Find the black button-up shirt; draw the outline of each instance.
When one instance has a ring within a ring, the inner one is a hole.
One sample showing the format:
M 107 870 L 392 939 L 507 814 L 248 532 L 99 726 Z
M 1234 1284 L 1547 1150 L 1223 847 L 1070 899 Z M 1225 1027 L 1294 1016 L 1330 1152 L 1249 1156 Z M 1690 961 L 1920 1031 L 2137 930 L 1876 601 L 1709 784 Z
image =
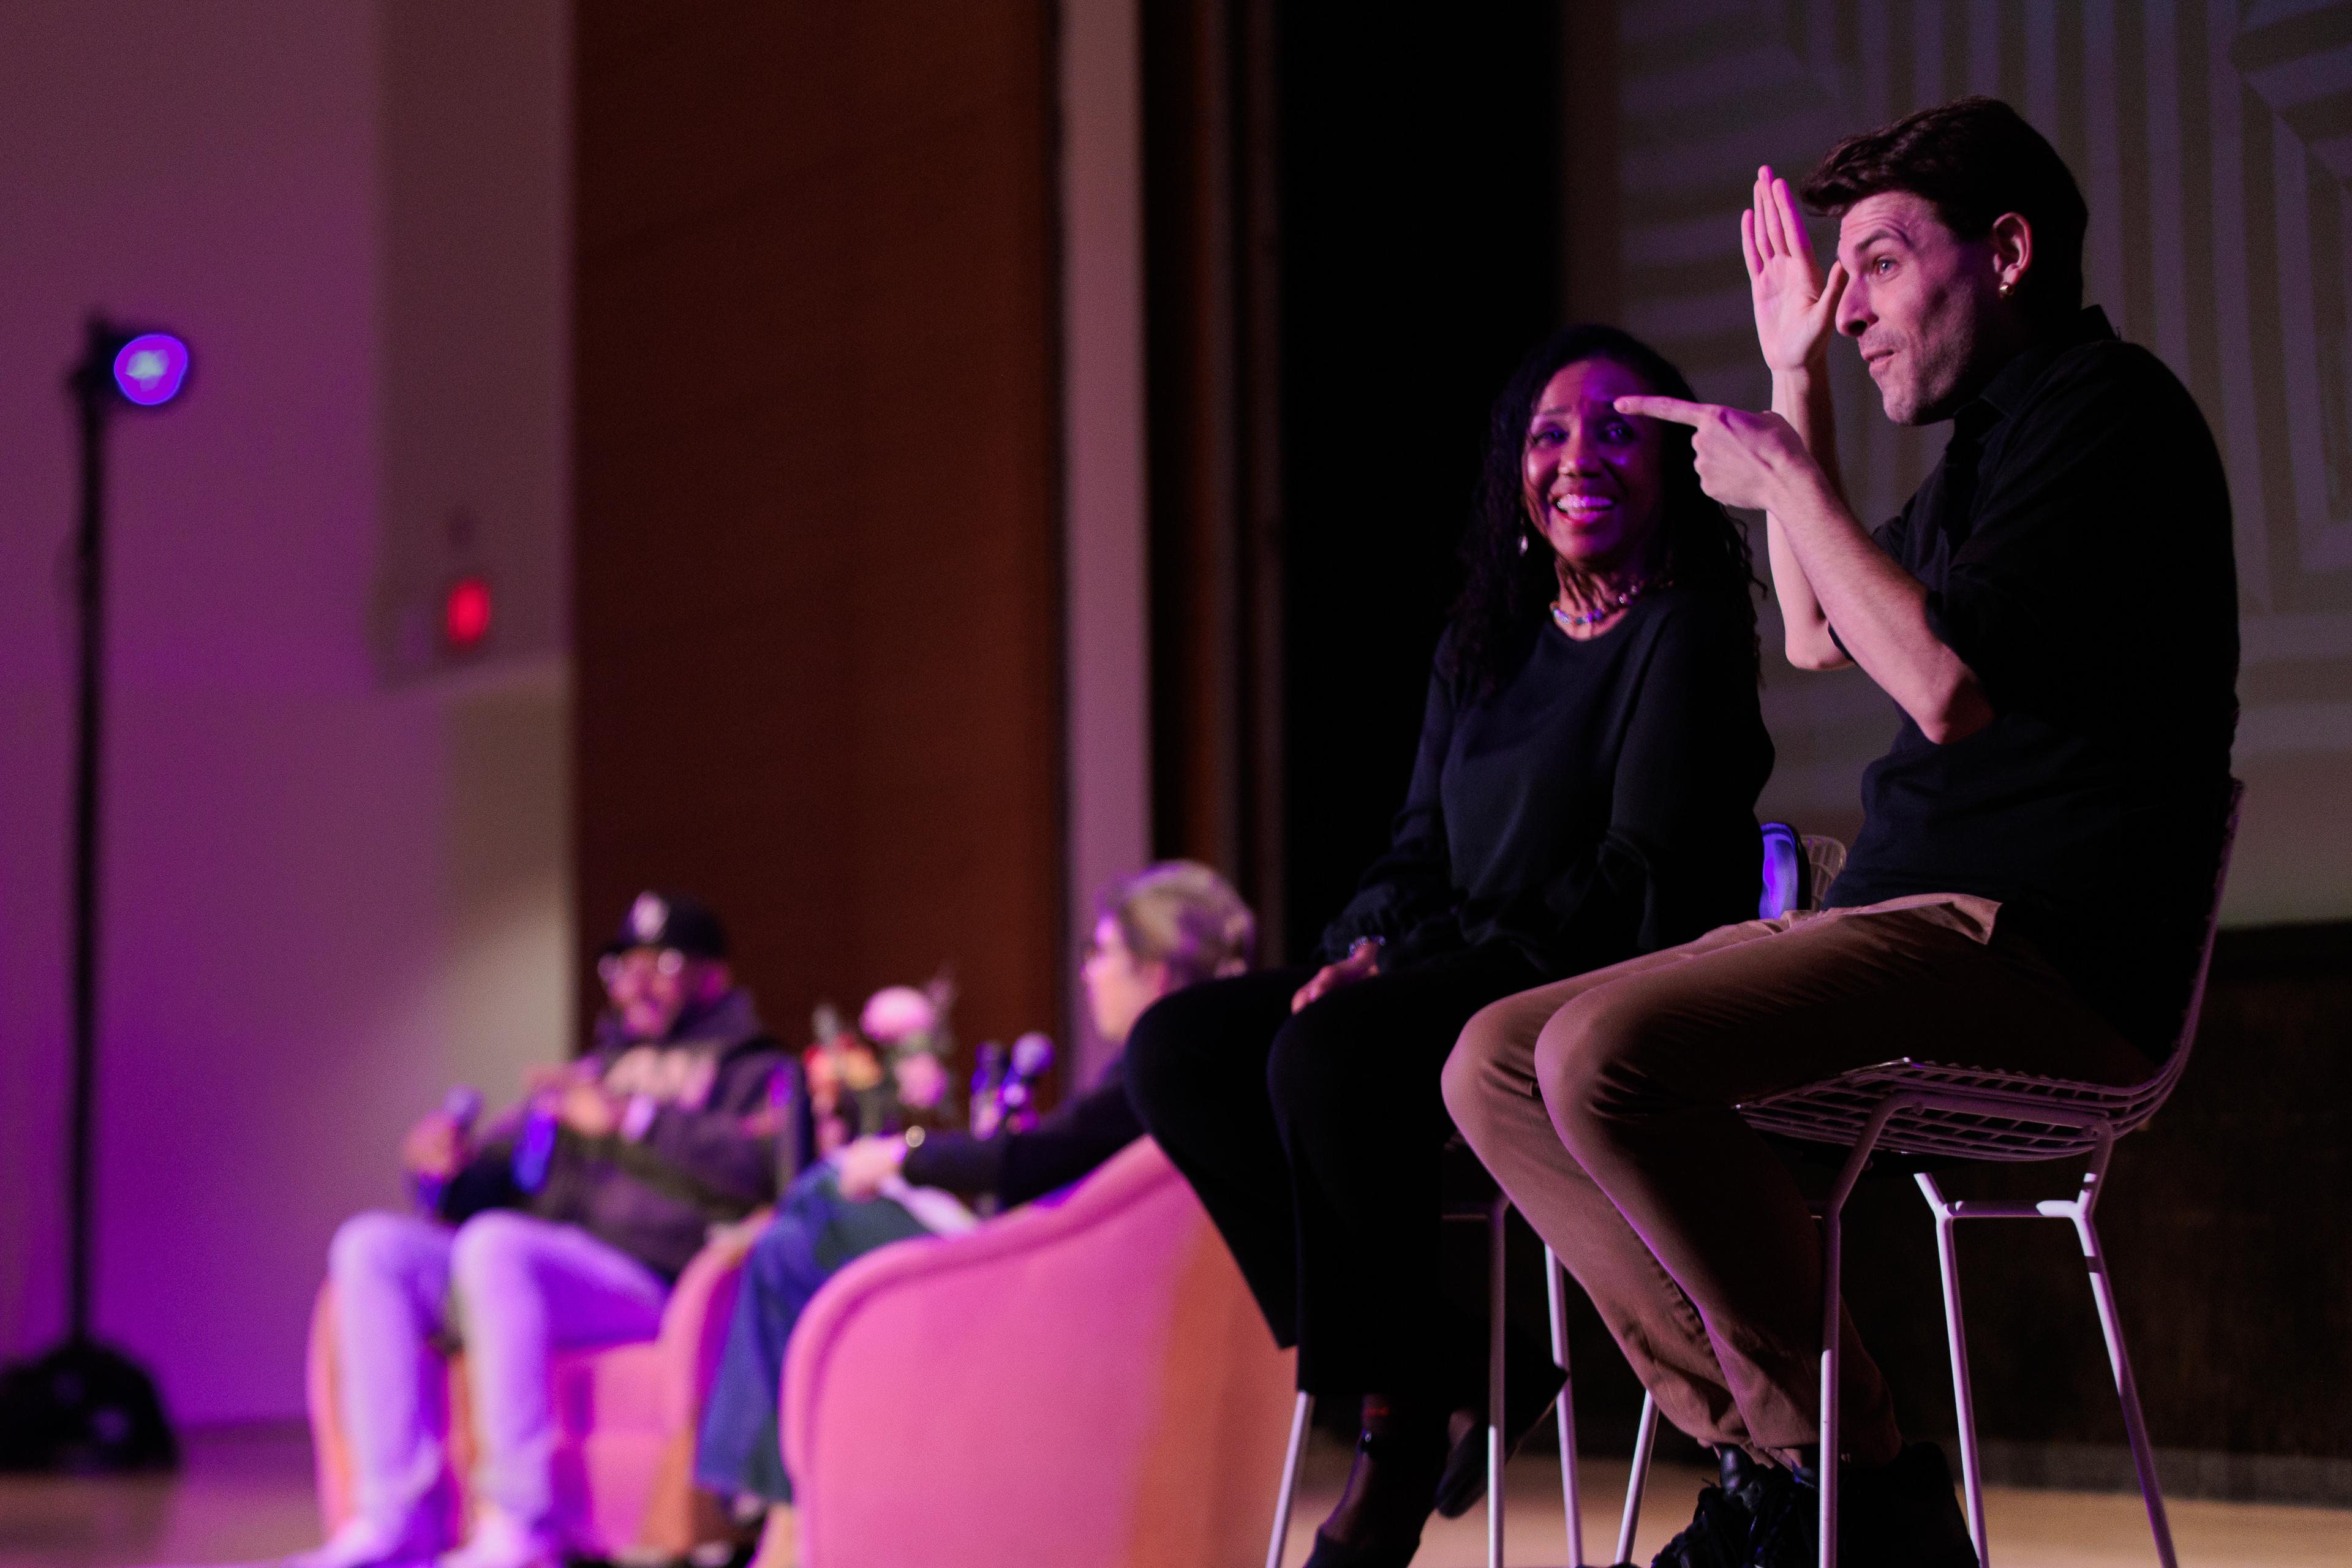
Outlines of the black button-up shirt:
M 2161 1056 L 2177 1032 L 2211 885 L 2237 708 L 2238 611 L 2228 489 L 2214 440 L 2190 394 L 2154 354 L 2119 340 L 2095 307 L 2061 335 L 2019 353 L 1958 416 L 1947 455 L 1898 516 L 1874 533 L 1879 547 L 1927 585 L 1929 626 L 1974 671 L 1997 716 L 1979 732 L 1939 747 L 1906 717 L 1891 750 L 1864 775 L 1864 826 L 1827 902 L 1846 907 L 1921 892 L 1968 892 L 2001 901 L 2000 929 L 2027 939 L 2137 1046 Z

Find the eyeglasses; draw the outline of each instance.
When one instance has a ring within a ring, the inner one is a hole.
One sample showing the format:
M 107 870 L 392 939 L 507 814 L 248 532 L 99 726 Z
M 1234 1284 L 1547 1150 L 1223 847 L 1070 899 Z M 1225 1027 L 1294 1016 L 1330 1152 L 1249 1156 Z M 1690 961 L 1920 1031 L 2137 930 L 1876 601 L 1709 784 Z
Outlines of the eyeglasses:
M 682 972 L 687 955 L 674 948 L 635 948 L 617 953 L 607 954 L 599 961 L 597 971 L 600 980 L 609 987 L 624 978 L 641 979 L 650 975 L 673 976 Z
M 1079 945 L 1078 955 L 1082 964 L 1099 959 L 1131 960 L 1133 955 L 1125 943 L 1118 940 L 1107 944 L 1097 937 L 1090 937 Z

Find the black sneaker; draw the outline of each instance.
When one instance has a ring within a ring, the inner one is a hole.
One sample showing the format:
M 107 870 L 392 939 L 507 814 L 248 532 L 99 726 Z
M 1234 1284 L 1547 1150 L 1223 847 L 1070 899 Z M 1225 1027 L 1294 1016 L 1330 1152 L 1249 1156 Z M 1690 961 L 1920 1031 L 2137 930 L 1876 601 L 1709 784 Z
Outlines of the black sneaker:
M 1728 1447 L 1718 1451 L 1721 1485 L 1703 1487 L 1691 1524 L 1673 1538 L 1653 1561 L 1652 1568 L 1747 1568 L 1751 1559 L 1751 1540 L 1757 1522 L 1757 1510 L 1773 1472 L 1751 1460 L 1742 1449 Z
M 1978 1568 L 1978 1561 L 1943 1452 L 1932 1443 L 1913 1443 L 1885 1466 L 1868 1468 L 1847 1466 L 1841 1470 L 1839 1553 L 1842 1568 Z M 1805 1471 L 1772 1471 L 1758 1510 L 1749 1568 L 1808 1568 L 1818 1562 L 1820 1493 L 1816 1478 Z
M 1820 1559 L 1818 1526 L 1820 1498 L 1817 1481 L 1810 1473 L 1784 1468 L 1772 1470 L 1765 1478 L 1759 1497 L 1747 1568 L 1813 1568 Z M 1841 1557 L 1842 1568 L 1859 1568 Z

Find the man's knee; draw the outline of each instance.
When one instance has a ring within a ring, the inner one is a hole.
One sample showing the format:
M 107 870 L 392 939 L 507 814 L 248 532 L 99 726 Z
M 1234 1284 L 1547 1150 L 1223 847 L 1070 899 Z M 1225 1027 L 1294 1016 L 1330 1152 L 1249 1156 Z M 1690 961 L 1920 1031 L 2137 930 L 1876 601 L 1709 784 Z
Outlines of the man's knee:
M 1505 1088 L 1499 1066 L 1515 1033 L 1508 998 L 1483 1008 L 1466 1023 L 1441 1071 L 1441 1090 L 1447 1111 L 1457 1128 L 1475 1148 L 1492 1121 L 1495 1099 Z
M 387 1277 L 403 1273 L 420 1250 L 420 1234 L 425 1223 L 409 1216 L 377 1211 L 353 1215 L 338 1227 L 328 1252 L 329 1275 L 339 1279 Z
M 1603 987 L 1580 994 L 1564 1005 L 1545 1025 L 1534 1046 L 1534 1072 L 1544 1099 L 1556 1121 L 1564 1126 L 1587 1119 L 1629 1109 L 1639 1097 L 1639 1085 L 1646 1080 L 1643 1067 L 1663 1042 L 1666 1020 L 1646 997 L 1630 991 Z
M 480 1281 L 511 1273 L 528 1258 L 538 1239 L 541 1222 L 510 1211 L 488 1210 L 470 1217 L 458 1226 L 451 1245 L 451 1274 L 462 1286 L 468 1281 Z

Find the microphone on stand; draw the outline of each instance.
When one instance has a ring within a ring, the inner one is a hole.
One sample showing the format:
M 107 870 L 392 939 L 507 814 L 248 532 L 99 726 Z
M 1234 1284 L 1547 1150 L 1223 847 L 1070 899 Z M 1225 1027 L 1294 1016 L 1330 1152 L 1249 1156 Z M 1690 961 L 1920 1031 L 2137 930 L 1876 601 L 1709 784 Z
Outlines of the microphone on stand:
M 1033 1031 L 1015 1039 L 997 1098 L 999 1125 L 1012 1131 L 1025 1132 L 1034 1130 L 1038 1121 L 1032 1086 L 1053 1068 L 1056 1050 L 1049 1036 Z
M 996 1131 L 1001 1111 L 1000 1098 L 1007 1068 L 1006 1051 L 998 1041 L 983 1041 L 977 1049 L 975 1069 L 971 1080 L 968 1127 L 973 1138 L 991 1138 Z
M 447 1090 L 440 1108 L 443 1115 L 452 1122 L 461 1141 L 469 1135 L 483 1109 L 483 1098 L 478 1090 L 467 1085 L 457 1085 Z M 419 1174 L 414 1179 L 414 1197 L 420 1211 L 429 1216 L 437 1215 L 449 1178 Z
M 776 1191 L 780 1196 L 787 1191 L 814 1155 L 813 1140 L 804 1128 L 811 1113 L 800 1064 L 788 1058 L 772 1076 L 769 1088 L 770 1105 L 777 1130 Z
M 525 1194 L 536 1194 L 547 1183 L 558 1141 L 560 1126 L 553 1099 L 543 1096 L 530 1104 L 512 1152 L 511 1170 L 517 1187 Z

